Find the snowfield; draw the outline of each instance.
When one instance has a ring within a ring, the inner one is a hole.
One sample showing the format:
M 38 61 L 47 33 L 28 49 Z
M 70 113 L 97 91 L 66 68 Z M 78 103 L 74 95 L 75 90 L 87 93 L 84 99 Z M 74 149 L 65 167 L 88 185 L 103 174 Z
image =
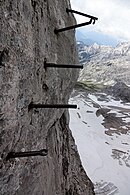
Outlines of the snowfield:
M 70 128 L 74 137 L 80 156 L 83 166 L 87 174 L 94 184 L 95 186 L 95 191 L 96 195 L 112 195 L 116 194 L 121 195 L 130 195 L 130 103 L 124 104 L 120 101 L 114 100 L 114 98 L 105 94 L 86 94 L 82 91 L 76 92 L 76 91 L 72 94 L 72 98 L 70 99 L 70 103 L 78 105 L 78 109 L 74 110 L 70 110 Z M 100 100 L 100 96 L 105 97 Z

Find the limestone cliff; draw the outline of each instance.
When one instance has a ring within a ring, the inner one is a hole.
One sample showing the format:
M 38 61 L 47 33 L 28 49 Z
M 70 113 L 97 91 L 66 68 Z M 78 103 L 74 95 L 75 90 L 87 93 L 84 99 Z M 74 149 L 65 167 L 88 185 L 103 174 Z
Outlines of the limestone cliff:
M 63 32 L 56 35 L 54 32 L 55 27 L 59 28 L 74 24 L 75 20 L 72 14 L 66 14 L 66 7 L 70 7 L 69 0 L 0 0 L 0 89 L 0 150 L 1 154 L 0 165 L 0 194 L 5 195 L 90 195 L 94 194 L 93 189 L 93 185 L 86 175 L 80 161 L 75 144 L 68 126 L 69 118 L 67 109 L 35 109 L 29 110 L 28 106 L 31 102 L 49 104 L 67 103 L 71 92 L 78 75 L 77 71 L 69 69 L 64 69 L 49 68 L 45 70 L 44 65 L 44 59 L 46 58 L 48 62 L 62 63 L 67 64 L 73 64 L 77 62 L 76 55 L 74 35 L 74 31 Z M 33 157 L 17 158 L 6 161 L 7 154 L 11 151 L 17 152 L 22 151 L 39 150 L 43 148 L 48 148 L 48 155 L 45 157 Z

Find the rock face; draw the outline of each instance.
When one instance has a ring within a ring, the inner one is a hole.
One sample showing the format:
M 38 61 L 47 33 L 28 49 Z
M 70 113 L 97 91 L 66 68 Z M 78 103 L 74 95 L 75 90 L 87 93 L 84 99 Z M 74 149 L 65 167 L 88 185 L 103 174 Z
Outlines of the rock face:
M 107 87 L 104 91 L 108 94 L 111 94 L 115 97 L 122 100 L 124 102 L 130 102 L 130 87 L 125 84 L 126 83 L 121 82 L 117 82 L 114 86 Z
M 29 0 L 0 0 L 0 64 L 0 149 L 1 153 L 0 166 L 0 195 L 90 195 L 94 194 L 92 183 L 86 175 L 81 163 L 75 144 L 68 126 L 69 120 L 68 111 L 64 109 L 33 109 L 29 110 L 28 107 L 31 102 L 47 104 L 59 104 L 67 103 L 71 92 L 78 75 L 78 71 L 68 69 L 44 68 L 44 62 L 45 58 L 50 62 L 69 64 L 73 64 L 77 62 L 76 56 L 74 34 L 74 30 L 57 34 L 59 35 L 54 34 L 55 27 L 60 28 L 74 24 L 75 20 L 72 14 L 67 14 L 65 10 L 70 5 L 68 0 Z M 45 157 L 33 157 L 17 158 L 6 161 L 7 154 L 11 151 L 18 152 L 23 151 L 39 150 L 43 148 L 48 148 L 48 155 Z

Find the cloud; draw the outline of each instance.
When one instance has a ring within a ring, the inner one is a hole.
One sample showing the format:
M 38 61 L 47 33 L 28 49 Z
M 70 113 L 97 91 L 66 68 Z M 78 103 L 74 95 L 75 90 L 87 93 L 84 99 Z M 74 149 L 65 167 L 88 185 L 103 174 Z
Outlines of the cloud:
M 93 27 L 92 25 L 85 27 L 86 31 L 92 30 L 103 33 L 118 39 L 118 40 L 129 41 L 130 41 L 130 19 L 129 21 L 130 15 L 130 0 L 71 0 L 72 8 L 91 15 L 98 17 L 99 19 Z M 78 22 L 84 22 L 87 20 L 85 19 L 87 18 L 76 15 L 75 15 Z

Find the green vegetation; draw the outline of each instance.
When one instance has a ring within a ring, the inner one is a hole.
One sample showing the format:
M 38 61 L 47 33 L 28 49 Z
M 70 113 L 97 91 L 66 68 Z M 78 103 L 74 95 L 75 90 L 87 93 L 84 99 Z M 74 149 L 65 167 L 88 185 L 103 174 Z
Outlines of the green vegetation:
M 95 83 L 91 80 L 87 80 L 85 81 L 78 81 L 75 86 L 75 88 L 82 88 L 86 89 L 90 91 L 98 91 L 105 88 L 105 85 L 102 83 Z

